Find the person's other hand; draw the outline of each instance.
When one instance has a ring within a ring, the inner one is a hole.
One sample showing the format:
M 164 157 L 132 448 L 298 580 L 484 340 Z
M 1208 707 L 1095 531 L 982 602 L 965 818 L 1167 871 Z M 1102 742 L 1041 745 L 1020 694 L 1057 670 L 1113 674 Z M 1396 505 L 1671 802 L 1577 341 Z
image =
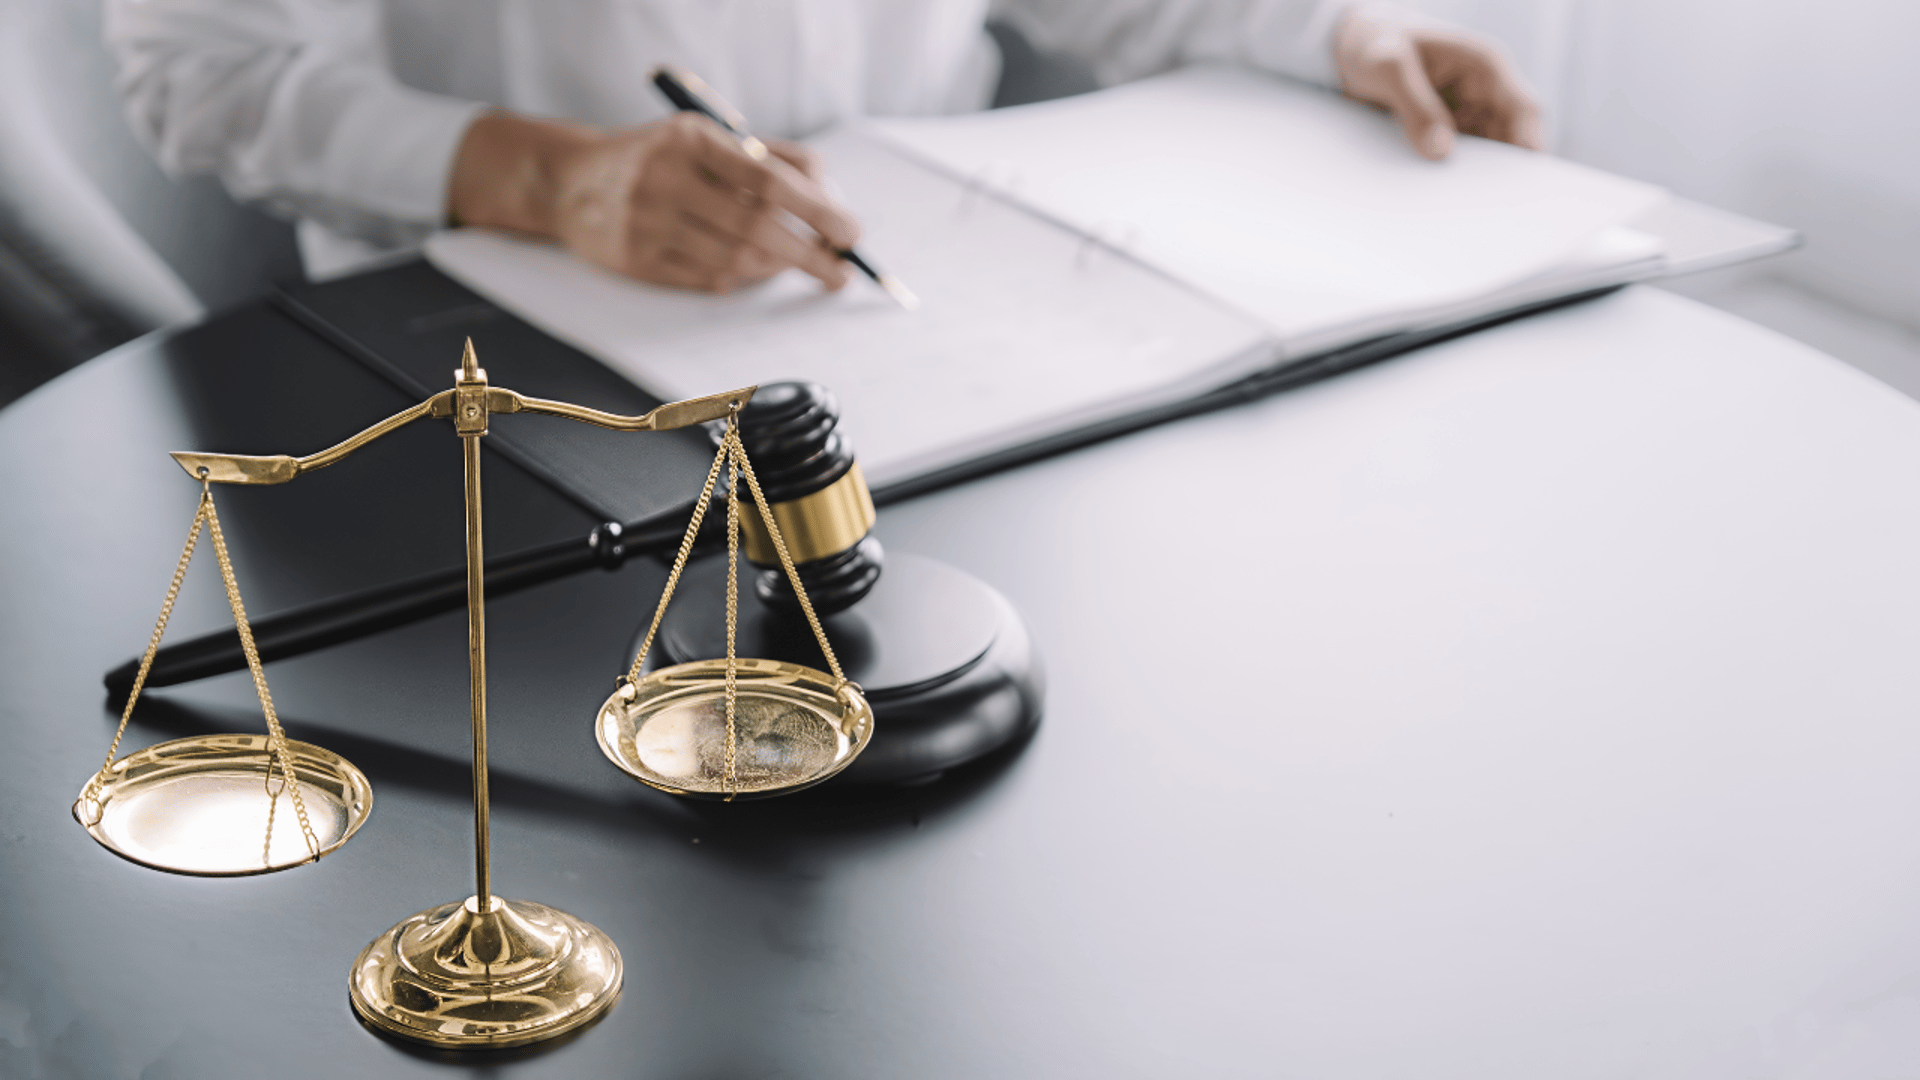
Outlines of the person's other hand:
M 1423 26 L 1403 20 L 1390 6 L 1357 7 L 1344 17 L 1335 34 L 1334 55 L 1342 90 L 1355 99 L 1385 107 L 1400 123 L 1417 152 L 1433 161 L 1446 158 L 1459 131 L 1538 150 L 1544 147 L 1540 106 L 1498 43 L 1460 30 Z
M 849 281 L 849 268 L 833 251 L 854 246 L 859 224 L 822 189 L 816 156 L 797 144 L 771 142 L 765 159 L 755 159 L 716 124 L 689 113 L 637 129 L 601 132 L 492 112 L 475 119 L 458 150 L 449 190 L 449 207 L 456 220 L 554 238 L 593 264 L 649 283 L 712 292 L 732 291 L 796 266 L 835 290 Z M 793 218 L 817 235 L 805 236 L 792 225 Z

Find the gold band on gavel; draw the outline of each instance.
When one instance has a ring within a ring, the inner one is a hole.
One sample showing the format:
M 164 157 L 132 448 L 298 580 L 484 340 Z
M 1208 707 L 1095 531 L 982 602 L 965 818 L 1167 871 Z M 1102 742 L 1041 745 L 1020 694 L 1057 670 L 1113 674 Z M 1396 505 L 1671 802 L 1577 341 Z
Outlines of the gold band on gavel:
M 864 538 L 876 520 L 874 505 L 857 461 L 842 477 L 821 490 L 794 500 L 772 504 L 770 509 L 794 563 L 804 563 L 846 551 Z M 757 513 L 747 512 L 740 515 L 744 549 L 750 561 L 763 565 L 776 565 L 780 558 Z

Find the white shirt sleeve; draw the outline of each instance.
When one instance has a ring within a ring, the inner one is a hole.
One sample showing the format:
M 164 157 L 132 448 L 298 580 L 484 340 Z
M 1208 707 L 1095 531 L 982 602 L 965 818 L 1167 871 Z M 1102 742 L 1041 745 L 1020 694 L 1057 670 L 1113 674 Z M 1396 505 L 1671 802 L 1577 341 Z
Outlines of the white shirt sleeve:
M 336 232 L 388 246 L 408 245 L 443 222 L 453 154 L 480 104 L 423 92 L 398 83 L 387 64 L 377 0 L 106 0 L 106 38 L 121 65 L 119 91 L 133 130 L 171 175 L 217 172 L 236 198 L 263 203 L 280 214 L 308 218 Z
M 1103 84 L 1110 85 L 1198 62 L 1236 63 L 1332 87 L 1337 81 L 1331 49 L 1333 33 L 1348 0 L 993 0 L 992 14 L 1013 24 L 1038 48 L 1070 54 L 1091 64 Z
M 407 86 L 394 72 L 393 16 L 421 13 L 393 0 L 106 0 L 106 37 L 121 66 L 119 92 L 136 133 L 170 174 L 217 173 L 236 197 L 306 221 L 303 237 L 326 236 L 388 250 L 413 247 L 444 220 L 453 157 L 480 103 Z M 421 6 L 435 15 L 414 44 L 443 54 L 441 66 L 486 68 L 501 84 L 500 105 L 560 116 L 579 111 L 552 105 L 633 97 L 632 78 L 600 68 L 631 59 L 634 44 L 738 51 L 734 66 L 784 90 L 760 94 L 764 110 L 793 112 L 794 87 L 824 78 L 836 65 L 816 70 L 793 39 L 809 28 L 827 44 L 863 32 L 888 39 L 866 43 L 908 57 L 908 76 L 848 97 L 852 107 L 894 112 L 953 97 L 953 87 L 918 85 L 952 79 L 955 66 L 922 62 L 982 42 L 981 16 L 990 3 L 1039 46 L 1084 57 L 1110 84 L 1198 61 L 1232 62 L 1331 84 L 1330 36 L 1346 0 L 912 0 L 911 18 L 897 18 L 896 0 L 794 3 L 758 37 L 716 36 L 724 5 L 662 0 L 529 0 L 511 9 L 554 24 L 541 33 L 500 36 L 485 50 L 463 37 L 456 22 L 485 37 L 483 1 Z M 449 90 L 467 84 L 442 80 L 421 83 Z

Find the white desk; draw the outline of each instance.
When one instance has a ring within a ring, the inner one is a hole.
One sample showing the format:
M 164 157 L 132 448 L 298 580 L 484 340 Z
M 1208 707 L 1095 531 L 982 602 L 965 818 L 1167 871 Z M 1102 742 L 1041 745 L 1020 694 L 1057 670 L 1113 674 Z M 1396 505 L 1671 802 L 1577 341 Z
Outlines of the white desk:
M 1083 1019 L 1086 1074 L 1466 1078 L 1911 1075 L 1920 1065 L 1920 405 L 1804 346 L 1667 293 L 1636 289 L 1449 344 L 1252 407 L 1184 423 L 887 511 L 885 542 L 955 561 L 1006 590 L 1030 615 L 1051 661 L 1050 717 L 1010 785 L 1052 788 L 1043 819 L 1013 797 L 983 813 L 959 851 L 927 851 L 927 871 L 952 878 L 952 903 L 1001 945 L 978 968 L 1066 1002 L 1096 983 L 1113 1010 Z M 1024 1014 L 983 994 L 972 1030 L 1048 1030 L 1060 1017 Z M 994 869 L 1060 883 L 1017 894 L 997 890 Z M 1098 835 L 1139 844 L 1146 865 L 1113 863 Z M 959 1031 L 932 1056 L 992 1060 Z M 1152 910 L 1093 900 L 1138 890 L 1151 873 Z M 1022 938 L 1020 926 L 1081 927 L 1080 935 Z M 889 903 L 878 883 L 849 902 Z

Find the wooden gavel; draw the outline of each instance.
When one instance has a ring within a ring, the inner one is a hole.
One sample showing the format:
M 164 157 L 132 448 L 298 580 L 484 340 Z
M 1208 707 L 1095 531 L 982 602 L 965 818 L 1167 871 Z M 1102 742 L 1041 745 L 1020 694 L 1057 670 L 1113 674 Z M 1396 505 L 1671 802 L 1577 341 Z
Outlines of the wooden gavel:
M 740 434 L 789 551 L 815 609 L 823 615 L 845 610 L 867 595 L 879 580 L 885 555 L 878 540 L 869 534 L 876 518 L 872 499 L 848 439 L 838 430 L 838 404 L 828 389 L 815 383 L 789 382 L 764 385 L 740 415 Z M 775 610 L 797 614 L 800 608 L 770 539 L 756 514 L 741 514 L 743 549 L 749 561 L 760 571 L 753 586 L 762 603 Z

